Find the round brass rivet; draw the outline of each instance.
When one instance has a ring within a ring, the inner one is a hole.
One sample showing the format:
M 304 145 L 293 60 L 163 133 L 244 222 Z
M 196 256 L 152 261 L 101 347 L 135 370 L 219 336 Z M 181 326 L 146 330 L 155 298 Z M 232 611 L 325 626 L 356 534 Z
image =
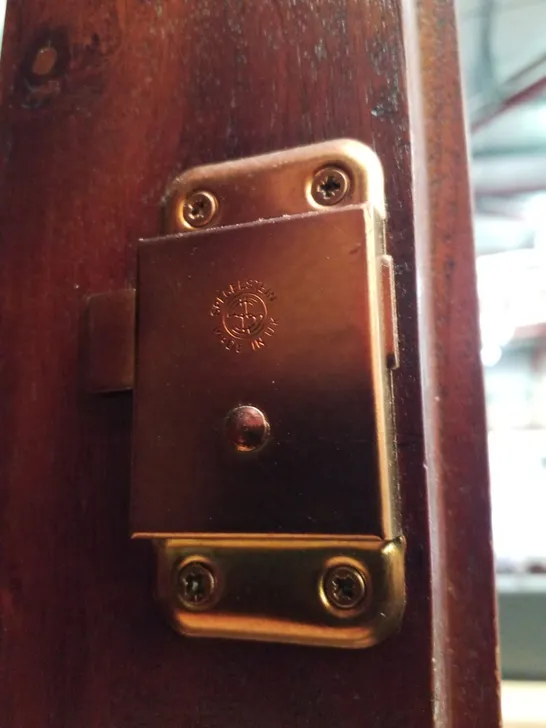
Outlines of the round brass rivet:
M 257 449 L 265 443 L 270 433 L 270 426 L 266 416 L 262 411 L 255 407 L 250 405 L 243 405 L 234 408 L 228 414 L 225 420 L 225 431 L 229 441 L 239 452 L 249 452 Z
M 313 178 L 311 186 L 311 194 L 314 200 L 320 205 L 329 206 L 339 203 L 346 195 L 350 188 L 350 179 L 347 173 L 343 170 L 337 167 L 329 166 L 318 171 Z

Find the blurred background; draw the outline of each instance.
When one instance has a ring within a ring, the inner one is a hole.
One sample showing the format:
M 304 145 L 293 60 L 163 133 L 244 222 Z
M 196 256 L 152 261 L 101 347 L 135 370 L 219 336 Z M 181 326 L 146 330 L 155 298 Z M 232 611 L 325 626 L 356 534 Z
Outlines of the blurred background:
M 499 604 L 505 726 L 546 726 L 546 0 L 458 0 L 459 30 L 471 154 L 471 182 L 474 196 L 476 256 L 481 315 L 482 355 L 485 377 L 497 584 Z

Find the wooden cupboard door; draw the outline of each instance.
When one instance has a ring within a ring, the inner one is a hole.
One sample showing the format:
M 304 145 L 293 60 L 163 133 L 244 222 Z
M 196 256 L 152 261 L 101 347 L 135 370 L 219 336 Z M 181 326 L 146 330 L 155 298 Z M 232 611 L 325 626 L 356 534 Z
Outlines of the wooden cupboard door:
M 106 0 L 102 2 L 13 0 L 8 5 L 2 63 L 0 231 L 0 474 L 0 724 L 9 728 L 113 728 L 344 727 L 497 726 L 498 713 L 494 603 L 484 420 L 464 128 L 452 1 L 382 0 Z M 357 651 L 180 638 L 163 623 L 152 597 L 154 564 L 149 546 L 128 539 L 131 419 L 131 394 L 96 397 L 82 391 L 82 322 L 88 294 L 134 286 L 136 240 L 159 233 L 161 198 L 173 177 L 186 168 L 339 137 L 360 139 L 375 150 L 385 166 L 389 251 L 395 259 L 402 365 L 394 380 L 404 535 L 407 539 L 407 608 L 400 633 L 372 649 Z

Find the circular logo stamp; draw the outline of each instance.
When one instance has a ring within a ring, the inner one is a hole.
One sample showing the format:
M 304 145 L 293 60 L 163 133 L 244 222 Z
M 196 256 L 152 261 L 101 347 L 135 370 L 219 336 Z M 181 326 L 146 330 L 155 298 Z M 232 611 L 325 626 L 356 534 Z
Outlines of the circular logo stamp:
M 215 334 L 224 348 L 239 353 L 245 349 L 255 351 L 265 347 L 268 338 L 273 336 L 278 324 L 271 314 L 270 310 L 272 302 L 276 299 L 275 293 L 260 280 L 250 279 L 242 282 L 240 280 L 218 293 L 210 311 L 210 315 L 219 319 L 218 324 L 214 329 Z

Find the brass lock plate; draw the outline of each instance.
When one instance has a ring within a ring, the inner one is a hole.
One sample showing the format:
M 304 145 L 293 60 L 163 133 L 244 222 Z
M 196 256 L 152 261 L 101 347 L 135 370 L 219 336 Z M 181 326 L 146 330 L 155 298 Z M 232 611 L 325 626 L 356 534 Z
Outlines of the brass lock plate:
M 403 541 L 400 534 L 390 372 L 397 359 L 392 266 L 384 248 L 384 211 L 381 167 L 375 155 L 361 143 L 341 141 L 192 170 L 172 184 L 167 210 L 168 236 L 141 242 L 138 253 L 134 458 L 132 497 L 132 535 L 155 541 L 158 557 L 158 593 L 172 624 L 182 633 L 356 647 L 372 644 L 397 627 L 404 606 Z

